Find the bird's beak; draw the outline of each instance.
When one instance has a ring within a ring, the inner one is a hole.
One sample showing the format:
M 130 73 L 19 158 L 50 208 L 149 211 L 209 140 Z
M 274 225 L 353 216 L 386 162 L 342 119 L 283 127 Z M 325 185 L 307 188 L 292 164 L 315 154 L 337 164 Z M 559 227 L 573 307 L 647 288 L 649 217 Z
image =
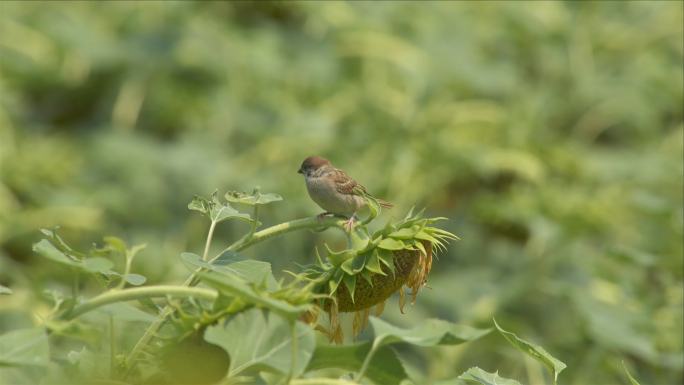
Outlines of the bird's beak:
M 303 172 L 301 168 L 297 170 L 297 173 L 302 174 L 303 174 Z

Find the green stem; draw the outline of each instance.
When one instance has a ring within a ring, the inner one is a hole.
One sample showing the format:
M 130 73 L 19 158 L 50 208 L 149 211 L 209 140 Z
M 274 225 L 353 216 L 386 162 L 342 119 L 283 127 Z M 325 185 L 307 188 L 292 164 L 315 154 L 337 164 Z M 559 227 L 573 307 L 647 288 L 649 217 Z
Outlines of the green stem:
M 114 378 L 116 368 L 115 361 L 115 339 L 114 322 L 114 318 L 112 314 L 110 314 L 109 319 L 110 344 L 110 378 Z
M 344 220 L 332 217 L 326 218 L 308 217 L 294 220 L 275 225 L 255 233 L 250 237 L 241 239 L 227 247 L 211 260 L 212 261 L 216 259 L 225 252 L 230 251 L 240 251 L 257 243 L 262 242 L 276 236 L 289 232 L 297 230 L 336 227 L 343 229 L 344 224 Z
M 127 250 L 124 255 L 125 259 L 125 263 L 124 274 L 120 277 L 120 281 L 116 287 L 116 289 L 122 289 L 124 288 L 126 284 L 126 280 L 127 279 L 123 278 L 129 274 L 131 269 L 132 259 Z
M 359 371 L 355 377 L 354 376 L 354 381 L 359 382 L 363 377 L 374 355 L 379 347 L 379 340 L 375 339 L 370 350 L 365 358 L 363 363 Z
M 291 364 L 287 379 L 285 384 L 290 384 L 296 369 L 298 349 L 297 323 L 297 321 L 291 321 L 292 334 L 291 351 Z
M 65 315 L 65 319 L 73 319 L 81 315 L 98 308 L 113 303 L 148 298 L 171 296 L 176 297 L 197 297 L 211 300 L 215 300 L 218 295 L 216 291 L 208 289 L 182 286 L 166 285 L 160 285 L 158 286 L 149 286 L 120 290 L 106 292 L 87 301 L 77 306 Z
M 202 260 L 205 261 L 208 255 L 209 250 L 215 228 L 217 223 L 216 221 L 212 221 L 210 226 L 205 244 L 204 251 L 202 256 Z
M 259 209 L 259 205 L 254 205 L 253 208 L 253 220 L 250 233 L 249 232 L 249 236 L 252 236 L 256 231 L 256 229 L 258 225 Z

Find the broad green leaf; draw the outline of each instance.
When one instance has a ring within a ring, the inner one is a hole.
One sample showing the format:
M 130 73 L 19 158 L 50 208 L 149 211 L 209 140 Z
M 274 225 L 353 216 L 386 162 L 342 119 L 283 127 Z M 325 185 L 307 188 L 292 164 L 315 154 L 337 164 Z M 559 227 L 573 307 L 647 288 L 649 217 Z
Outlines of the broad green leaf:
M 236 275 L 231 276 L 226 274 L 214 272 L 199 273 L 200 278 L 207 284 L 228 295 L 235 296 L 240 298 L 248 303 L 269 309 L 288 319 L 296 319 L 300 314 L 308 309 L 308 306 L 300 305 L 295 306 L 285 301 L 269 297 L 266 291 L 257 291 L 245 281 Z
M 479 385 L 522 385 L 518 381 L 511 379 L 500 377 L 497 372 L 491 373 L 485 371 L 477 367 L 472 367 L 462 374 L 455 380 L 436 383 L 436 385 L 470 385 L 474 384 Z
M 157 319 L 155 315 L 150 314 L 135 307 L 130 304 L 122 302 L 119 302 L 99 307 L 96 312 L 104 313 L 112 316 L 118 321 L 143 322 L 153 322 Z
M 183 252 L 180 256 L 181 260 L 195 268 L 199 267 L 212 270 L 216 268 L 209 263 L 205 261 L 198 255 L 194 253 L 187 252 Z
M 245 259 L 241 255 L 234 251 L 230 250 L 226 251 L 223 251 L 211 264 L 222 266 L 220 265 L 225 265 L 233 263 Z
M 123 275 L 123 279 L 125 279 L 128 283 L 132 285 L 137 286 L 143 285 L 146 281 L 146 277 L 142 275 L 138 274 L 131 273 Z
M 84 258 L 85 254 L 77 251 L 71 248 L 57 233 L 55 227 L 55 230 L 43 229 L 39 230 L 45 235 L 46 235 L 56 248 L 66 254 L 68 258 L 77 259 Z
M 197 211 L 209 217 L 212 222 L 219 223 L 230 218 L 234 218 L 248 221 L 252 221 L 251 216 L 245 213 L 241 213 L 230 206 L 229 204 L 221 202 L 218 198 L 218 193 L 216 190 L 212 195 L 210 199 L 196 195 L 188 205 L 188 209 Z
M 233 218 L 239 219 L 247 221 L 252 221 L 250 214 L 241 213 L 238 211 L 227 205 L 216 205 L 211 209 L 210 214 L 210 219 L 215 222 L 219 223 L 228 219 Z
M 566 364 L 555 358 L 543 348 L 520 338 L 516 335 L 503 329 L 497 324 L 496 320 L 493 320 L 496 328 L 506 339 L 509 343 L 519 350 L 529 355 L 544 365 L 553 373 L 554 385 L 557 381 L 558 374 L 567 367 Z
M 357 372 L 361 367 L 371 348 L 371 342 L 364 342 L 344 346 L 325 344 L 317 345 L 306 371 L 310 371 L 322 369 L 337 368 Z M 378 385 L 399 385 L 402 381 L 408 377 L 403 366 L 393 350 L 389 347 L 382 347 L 376 351 L 366 372 L 365 376 Z
M 489 333 L 492 329 L 477 329 L 469 326 L 456 324 L 441 320 L 435 319 L 429 319 L 421 322 L 416 327 L 409 329 L 403 329 L 392 325 L 376 317 L 370 317 L 370 322 L 373 328 L 375 336 L 375 344 L 378 346 L 386 345 L 398 342 L 404 342 L 419 346 L 452 345 L 459 344 L 477 339 Z
M 249 194 L 242 192 L 232 191 L 228 191 L 225 195 L 225 199 L 230 202 L 243 204 L 250 205 L 262 205 L 282 200 L 282 197 L 280 195 L 273 193 L 262 193 L 256 188 L 251 194 Z
M 188 205 L 188 209 L 192 210 L 197 211 L 203 214 L 208 215 L 211 207 L 210 201 L 207 199 L 196 194 Z
M 76 260 L 69 257 L 61 251 L 56 248 L 48 239 L 43 239 L 33 245 L 33 251 L 49 259 L 62 264 L 74 267 L 81 267 L 81 264 Z
M 653 340 L 649 336 L 639 325 L 642 321 L 638 321 L 638 315 L 633 310 L 614 304 L 596 300 L 588 292 L 577 290 L 572 295 L 580 315 L 586 319 L 586 329 L 592 338 L 597 341 L 603 346 L 627 352 L 646 360 L 655 362 L 659 360 L 659 355 Z
M 254 260 L 243 260 L 224 265 L 222 266 L 240 277 L 251 283 L 257 284 L 263 286 L 269 290 L 273 290 L 277 289 L 278 285 L 276 280 L 272 273 L 271 264 L 267 262 Z M 211 266 L 216 266 L 213 262 Z
M 8 295 L 13 293 L 13 291 L 9 288 L 5 286 L 1 285 L 0 286 L 0 295 Z
M 49 360 L 49 350 L 47 334 L 43 328 L 31 328 L 25 329 L 13 330 L 0 336 L 0 367 L 5 366 L 44 366 L 48 364 Z
M 100 257 L 94 257 L 90 258 L 86 258 L 81 261 L 84 269 L 90 272 L 96 272 L 103 273 L 108 271 L 114 266 L 113 262 L 107 259 Z
M 72 257 L 59 250 L 53 243 L 46 239 L 44 239 L 33 245 L 33 251 L 49 259 L 68 266 L 74 267 L 80 270 L 91 273 L 102 273 L 108 275 L 119 275 L 110 269 L 115 265 L 109 260 L 102 257 L 96 257 L 84 258 L 80 260 Z
M 211 263 L 202 260 L 200 256 L 193 253 L 185 252 L 181 254 L 181 260 L 194 268 L 202 268 L 220 273 L 238 277 L 250 283 L 262 286 L 270 290 L 277 290 L 277 282 L 273 276 L 270 263 L 253 260 L 231 261 L 227 259 L 215 261 Z M 242 258 L 237 254 L 232 252 L 231 256 L 235 258 Z
M 289 321 L 272 313 L 265 313 L 258 309 L 249 309 L 222 323 L 207 327 L 203 338 L 208 342 L 218 345 L 228 352 L 231 359 L 229 375 L 233 376 L 245 372 L 263 370 L 286 374 L 291 370 L 292 349 L 292 322 L 294 322 L 297 342 L 296 347 L 297 353 L 293 375 L 297 376 L 302 373 L 307 366 L 315 348 L 315 336 L 312 328 L 300 322 L 296 321 Z
M 631 385 L 640 385 L 640 384 L 631 374 L 627 368 L 624 362 L 625 361 L 622 361 L 622 365 L 623 369 L 629 380 Z

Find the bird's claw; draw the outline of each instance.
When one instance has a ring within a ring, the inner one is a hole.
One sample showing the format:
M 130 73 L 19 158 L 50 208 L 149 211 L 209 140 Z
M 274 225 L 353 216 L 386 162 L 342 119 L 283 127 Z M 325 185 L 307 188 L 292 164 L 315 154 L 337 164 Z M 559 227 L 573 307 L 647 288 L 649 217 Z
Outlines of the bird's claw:
M 355 217 L 353 216 L 348 219 L 348 220 L 344 222 L 344 227 L 347 232 L 351 233 L 353 227 L 356 221 Z
M 316 218 L 318 221 L 322 221 L 325 217 L 331 214 L 331 213 L 326 211 L 326 212 L 321 213 L 316 216 Z

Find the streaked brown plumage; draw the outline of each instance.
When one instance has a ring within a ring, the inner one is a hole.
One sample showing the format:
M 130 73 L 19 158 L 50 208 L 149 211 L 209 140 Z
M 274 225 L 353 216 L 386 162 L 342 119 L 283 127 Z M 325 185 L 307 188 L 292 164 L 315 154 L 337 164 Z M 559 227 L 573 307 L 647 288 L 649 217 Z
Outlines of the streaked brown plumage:
M 381 206 L 387 208 L 392 207 L 391 203 L 372 197 L 364 186 L 360 184 L 343 171 L 334 167 L 327 159 L 317 156 L 310 156 L 303 161 L 298 172 L 304 175 L 309 195 L 315 203 L 329 213 L 340 215 L 350 218 L 350 227 L 353 222 L 353 217 L 360 208 L 367 204 L 367 198 L 376 199 Z

